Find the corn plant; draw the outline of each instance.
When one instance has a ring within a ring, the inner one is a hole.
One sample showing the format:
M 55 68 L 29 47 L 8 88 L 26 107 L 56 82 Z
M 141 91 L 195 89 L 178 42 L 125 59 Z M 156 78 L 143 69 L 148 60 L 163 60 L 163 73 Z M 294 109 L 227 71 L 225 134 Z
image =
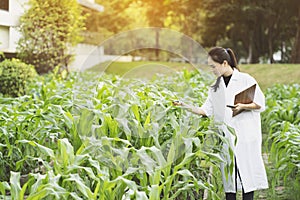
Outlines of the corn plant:
M 270 154 L 269 158 L 274 164 L 274 169 L 271 169 L 274 173 L 271 183 L 273 189 L 279 184 L 283 184 L 287 189 L 292 191 L 290 198 L 295 199 L 300 198 L 294 191 L 300 191 L 300 178 L 299 174 L 300 166 L 300 128 L 299 124 L 300 120 L 300 92 L 298 83 L 293 85 L 277 85 L 267 91 L 266 98 L 267 109 L 263 114 L 263 119 L 264 130 L 268 135 L 266 144 Z M 288 191 L 286 195 L 290 195 Z
M 220 141 L 227 142 L 225 138 L 213 130 L 214 126 L 208 118 L 202 118 L 184 110 L 173 107 L 171 102 L 175 99 L 182 99 L 189 104 L 202 104 L 207 92 L 207 83 L 211 81 L 204 75 L 186 71 L 171 77 L 161 77 L 152 81 L 130 80 L 110 75 L 94 76 L 90 74 L 74 74 L 66 80 L 56 79 L 50 76 L 44 77 L 31 87 L 32 95 L 20 97 L 16 99 L 0 98 L 1 124 L 0 134 L 1 162 L 1 167 L 7 170 L 1 173 L 0 191 L 3 198 L 22 199 L 137 199 L 201 199 L 206 190 L 212 200 L 222 198 L 215 191 L 222 191 L 221 186 L 212 184 L 218 182 L 218 177 L 211 174 L 209 179 L 210 167 L 215 169 L 222 162 Z

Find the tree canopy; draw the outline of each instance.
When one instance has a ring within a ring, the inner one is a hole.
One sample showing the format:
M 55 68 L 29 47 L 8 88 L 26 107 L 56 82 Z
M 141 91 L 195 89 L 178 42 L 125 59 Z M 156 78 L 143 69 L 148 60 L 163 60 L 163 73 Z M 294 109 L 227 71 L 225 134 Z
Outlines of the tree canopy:
M 75 46 L 81 39 L 80 31 L 84 30 L 84 21 L 85 17 L 82 15 L 82 11 L 76 0 L 29 0 L 29 8 L 20 19 L 20 27 L 21 37 L 18 43 L 18 47 L 19 57 L 26 63 L 34 65 L 38 73 L 42 74 L 50 71 L 57 67 L 62 68 L 66 68 L 72 60 L 72 56 L 71 47 Z
M 297 0 L 267 0 L 263 1 L 257 0 L 211 0 L 207 1 L 201 0 L 116 0 L 109 1 L 96 0 L 96 2 L 104 6 L 104 12 L 99 12 L 88 10 L 83 11 L 89 15 L 85 23 L 86 29 L 92 37 L 86 41 L 97 45 L 109 37 L 124 31 L 145 27 L 152 27 L 167 28 L 181 32 L 197 41 L 204 47 L 221 46 L 233 48 L 237 53 L 241 61 L 250 63 L 265 62 L 275 62 L 274 53 L 279 51 L 281 56 L 280 62 L 287 62 L 300 63 L 300 5 Z M 66 52 L 66 45 L 72 46 L 78 43 L 83 26 L 83 16 L 76 1 L 59 0 L 30 0 L 31 7 L 21 19 L 21 28 L 22 38 L 19 43 L 20 57 L 27 62 L 38 67 L 37 71 L 43 73 L 48 66 L 68 65 L 70 58 Z M 160 34 L 158 30 L 154 37 L 159 49 Z M 158 50 L 155 56 L 158 58 Z M 133 42 L 128 39 L 128 43 Z
M 281 62 L 300 62 L 300 24 L 300 6 L 297 0 L 267 0 L 263 1 L 257 0 L 211 0 L 207 1 L 201 0 L 129 0 L 121 1 L 115 0 L 111 2 L 102 1 L 98 0 L 97 2 L 104 5 L 107 9 L 100 17 L 102 22 L 97 25 L 108 30 L 113 34 L 118 32 L 135 28 L 133 24 L 137 24 L 143 15 L 143 22 L 139 23 L 139 27 L 157 27 L 168 28 L 179 31 L 191 37 L 205 47 L 209 48 L 216 45 L 230 47 L 234 49 L 238 52 L 240 58 L 244 57 L 244 62 L 257 63 L 262 59 L 265 61 L 275 62 L 273 56 L 275 52 L 281 52 Z M 130 10 L 131 15 L 141 17 L 130 18 L 127 11 Z M 139 5 L 133 9 L 131 5 Z

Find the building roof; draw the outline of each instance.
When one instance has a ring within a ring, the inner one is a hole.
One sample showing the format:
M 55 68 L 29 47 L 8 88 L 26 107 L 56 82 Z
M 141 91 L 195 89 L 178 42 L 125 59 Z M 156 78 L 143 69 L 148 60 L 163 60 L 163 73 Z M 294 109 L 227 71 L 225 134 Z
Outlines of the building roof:
M 103 12 L 104 11 L 104 7 L 103 6 L 93 2 L 89 0 L 77 0 L 79 4 L 88 8 L 95 10 L 99 12 Z

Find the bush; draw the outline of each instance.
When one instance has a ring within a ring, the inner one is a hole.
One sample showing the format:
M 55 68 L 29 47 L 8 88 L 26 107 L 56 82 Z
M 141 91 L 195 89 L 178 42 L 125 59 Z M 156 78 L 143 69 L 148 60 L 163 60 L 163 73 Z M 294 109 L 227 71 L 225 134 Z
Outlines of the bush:
M 1 93 L 8 96 L 16 97 L 24 95 L 26 92 L 26 86 L 37 74 L 35 70 L 33 65 L 29 65 L 24 63 L 17 59 L 13 59 L 11 60 L 4 60 L 4 61 L 0 63 L 0 93 Z

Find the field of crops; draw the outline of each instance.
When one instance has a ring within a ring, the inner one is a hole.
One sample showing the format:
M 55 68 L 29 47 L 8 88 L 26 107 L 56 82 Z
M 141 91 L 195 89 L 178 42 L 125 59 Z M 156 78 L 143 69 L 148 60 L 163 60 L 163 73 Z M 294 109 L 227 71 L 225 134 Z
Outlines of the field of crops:
M 204 191 L 212 197 L 217 198 L 216 187 L 212 184 L 214 180 L 213 176 L 208 180 L 209 167 L 217 165 L 220 160 L 217 143 L 222 138 L 212 131 L 213 127 L 208 119 L 193 115 L 185 111 L 172 106 L 172 100 L 180 98 L 192 103 L 202 103 L 206 94 L 206 78 L 198 74 L 191 74 L 186 71 L 173 77 L 159 77 L 151 82 L 121 79 L 115 76 L 107 76 L 93 77 L 87 74 L 83 76 L 74 75 L 67 80 L 62 80 L 45 77 L 30 88 L 32 95 L 24 96 L 17 99 L 11 98 L 0 98 L 1 122 L 0 143 L 1 152 L 0 156 L 1 178 L 0 191 L 2 195 L 17 199 L 60 199 L 178 199 L 199 199 L 204 195 Z
M 210 119 L 197 116 L 171 105 L 172 100 L 180 99 L 190 104 L 201 105 L 206 97 L 208 86 L 213 82 L 207 75 L 194 72 L 183 71 L 171 76 L 158 76 L 150 81 L 122 79 L 114 75 L 73 74 L 65 80 L 51 76 L 42 77 L 29 88 L 31 94 L 17 98 L 0 98 L 0 199 L 107 199 L 148 199 L 152 200 L 165 199 L 223 199 L 224 197 L 218 165 L 221 161 L 221 142 L 228 142 L 223 137 L 215 132 L 215 127 Z M 263 115 L 264 131 L 269 134 L 266 137 L 270 160 L 275 164 L 271 170 L 273 178 L 269 180 L 273 188 L 281 185 L 294 191 L 299 190 L 300 147 L 299 124 L 300 114 L 299 85 L 277 86 L 267 91 L 267 110 Z M 227 170 L 232 170 L 229 165 Z
M 267 110 L 263 113 L 262 118 L 266 141 L 265 143 L 267 151 L 269 155 L 269 160 L 271 164 L 268 169 L 269 179 L 271 187 L 269 193 L 273 198 L 271 199 L 300 199 L 300 84 L 294 84 L 292 85 L 276 85 L 273 87 L 268 89 L 266 93 L 266 98 Z

